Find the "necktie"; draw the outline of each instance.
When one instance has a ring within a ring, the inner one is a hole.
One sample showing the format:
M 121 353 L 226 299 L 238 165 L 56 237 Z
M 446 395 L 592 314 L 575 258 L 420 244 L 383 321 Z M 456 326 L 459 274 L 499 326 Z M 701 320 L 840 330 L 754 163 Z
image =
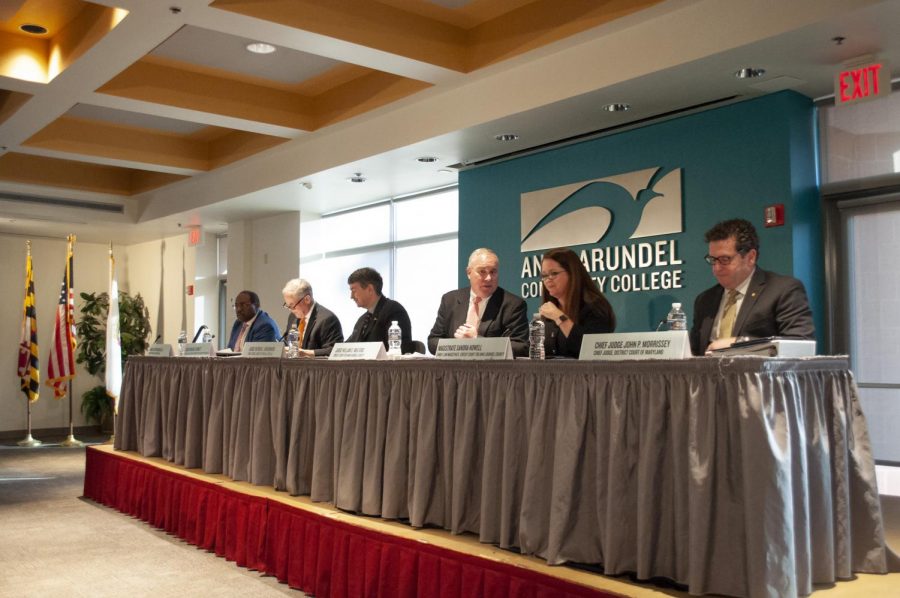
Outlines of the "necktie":
M 237 352 L 241 352 L 244 342 L 245 337 L 249 328 L 249 323 L 244 323 L 241 330 L 238 338 L 235 344 L 234 351 Z
M 373 319 L 373 315 L 371 312 L 367 312 L 364 316 L 364 319 L 361 327 L 358 341 L 365 342 L 368 330 Z
M 475 296 L 472 301 L 470 305 L 470 309 L 467 316 L 466 324 L 476 329 L 477 329 L 480 320 L 479 309 L 479 305 L 482 299 L 481 297 Z
M 298 340 L 300 348 L 305 348 L 303 347 L 304 341 L 304 335 L 306 323 L 306 318 L 300 318 L 297 323 L 298 327 Z
M 728 338 L 733 336 L 733 327 L 735 322 L 737 309 L 736 308 L 736 302 L 740 293 L 736 290 L 730 290 L 728 296 L 720 323 L 718 338 Z

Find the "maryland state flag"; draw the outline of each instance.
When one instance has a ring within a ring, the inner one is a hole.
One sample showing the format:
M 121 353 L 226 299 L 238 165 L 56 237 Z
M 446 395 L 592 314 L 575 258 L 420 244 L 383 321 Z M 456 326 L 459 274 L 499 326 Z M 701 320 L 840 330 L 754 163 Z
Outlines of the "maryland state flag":
M 76 341 L 74 325 L 73 268 L 74 263 L 73 250 L 75 235 L 69 235 L 67 239 L 67 254 L 66 267 L 59 298 L 48 363 L 48 378 L 45 383 L 54 388 L 54 397 L 58 399 L 66 396 L 66 382 L 75 377 L 75 357 Z
M 23 323 L 19 351 L 17 372 L 21 382 L 21 388 L 30 403 L 38 400 L 40 387 L 39 382 L 39 353 L 36 323 L 35 294 L 33 278 L 31 247 L 31 242 L 27 241 L 25 290 L 23 309 Z

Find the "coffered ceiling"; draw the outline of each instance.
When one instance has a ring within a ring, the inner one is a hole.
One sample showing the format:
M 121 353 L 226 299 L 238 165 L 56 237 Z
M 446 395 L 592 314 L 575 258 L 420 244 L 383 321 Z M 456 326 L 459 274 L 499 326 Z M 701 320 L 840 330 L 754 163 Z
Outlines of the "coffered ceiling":
M 558 141 L 788 88 L 816 97 L 828 94 L 836 64 L 867 54 L 900 63 L 900 0 L 881 2 L 859 0 L 257 0 L 8 0 L 0 3 L 0 232 L 53 235 L 74 230 L 82 239 L 136 241 L 176 232 L 178 224 L 200 224 L 211 230 L 224 230 L 228 221 L 294 210 L 321 212 L 455 182 L 458 168 Z M 737 80 L 733 73 L 745 65 L 766 68 L 766 76 L 756 81 Z M 248 44 L 269 43 L 275 51 L 266 55 L 248 52 Z M 602 108 L 613 102 L 629 103 L 631 110 L 614 114 Z M 495 136 L 513 132 L 519 139 L 500 143 Z M 46 32 L 23 32 L 26 25 L 41 26 Z M 358 172 L 365 183 L 348 182 Z

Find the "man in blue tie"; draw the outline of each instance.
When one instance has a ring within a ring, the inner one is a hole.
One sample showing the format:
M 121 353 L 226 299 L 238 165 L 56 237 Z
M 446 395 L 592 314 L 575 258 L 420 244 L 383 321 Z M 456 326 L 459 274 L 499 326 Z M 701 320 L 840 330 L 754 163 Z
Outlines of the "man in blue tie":
M 277 341 L 279 336 L 279 329 L 277 323 L 264 311 L 260 309 L 260 301 L 258 295 L 254 292 L 245 290 L 239 293 L 235 299 L 234 305 L 236 320 L 233 325 L 227 347 L 236 352 L 242 352 L 243 345 L 248 342 L 266 342 Z

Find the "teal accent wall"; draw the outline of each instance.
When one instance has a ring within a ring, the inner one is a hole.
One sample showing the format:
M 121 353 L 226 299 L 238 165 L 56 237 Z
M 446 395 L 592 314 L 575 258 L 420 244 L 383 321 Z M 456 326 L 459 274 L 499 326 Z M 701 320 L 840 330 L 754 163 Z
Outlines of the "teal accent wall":
M 524 297 L 523 286 L 538 277 L 522 278 L 524 259 L 542 252 L 521 252 L 520 197 L 522 193 L 661 166 L 650 185 L 673 169 L 682 168 L 683 228 L 681 233 L 629 240 L 636 221 L 652 192 L 639 194 L 637 202 L 615 185 L 593 184 L 566 201 L 564 212 L 591 205 L 605 205 L 616 215 L 609 231 L 598 243 L 571 247 L 576 250 L 667 240 L 674 241 L 677 256 L 683 263 L 677 267 L 681 272 L 683 288 L 613 293 L 605 289 L 619 319 L 618 332 L 654 330 L 675 300 L 683 302 L 691 322 L 695 295 L 717 283 L 703 258 L 708 250 L 702 234 L 718 221 L 737 217 L 749 219 L 758 229 L 761 246 L 759 264 L 762 268 L 799 277 L 807 287 L 820 338 L 823 331 L 824 264 L 816 162 L 815 110 L 811 100 L 794 92 L 786 91 L 604 137 L 464 171 L 459 176 L 459 258 L 463 265 L 474 248 L 486 246 L 496 251 L 501 261 L 500 285 Z M 764 206 L 780 203 L 785 205 L 785 226 L 765 228 L 763 224 Z M 537 298 L 526 297 L 531 313 L 540 305 Z M 460 286 L 468 285 L 464 272 L 460 273 Z M 622 276 L 641 271 L 633 270 L 614 273 Z

